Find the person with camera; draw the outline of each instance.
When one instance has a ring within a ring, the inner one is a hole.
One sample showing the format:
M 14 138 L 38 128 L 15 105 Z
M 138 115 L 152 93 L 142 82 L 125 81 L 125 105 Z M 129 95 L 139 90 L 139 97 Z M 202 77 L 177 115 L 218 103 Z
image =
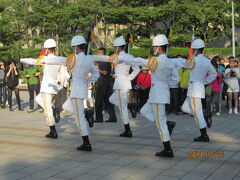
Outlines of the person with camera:
M 239 69 L 235 67 L 235 63 L 239 60 L 238 59 L 232 56 L 230 57 L 229 58 L 229 67 L 225 72 L 225 81 L 228 86 L 227 90 L 228 100 L 229 114 L 235 113 L 233 114 L 238 114 L 238 101 L 239 85 L 238 80 L 240 77 Z M 234 100 L 234 104 L 232 103 Z
M 4 63 L 1 59 L 0 62 L 0 104 L 1 108 L 5 108 L 6 101 L 7 97 L 6 88 L 6 75 L 5 70 Z
M 13 111 L 12 106 L 12 91 L 16 92 L 15 93 L 16 98 L 18 106 L 18 110 L 20 111 L 24 111 L 23 110 L 21 107 L 21 103 L 18 86 L 19 82 L 19 71 L 18 71 L 14 61 L 10 60 L 8 63 L 7 69 L 6 72 L 6 80 L 7 78 L 6 84 L 8 88 L 7 87 L 8 97 L 9 110 L 12 111 Z

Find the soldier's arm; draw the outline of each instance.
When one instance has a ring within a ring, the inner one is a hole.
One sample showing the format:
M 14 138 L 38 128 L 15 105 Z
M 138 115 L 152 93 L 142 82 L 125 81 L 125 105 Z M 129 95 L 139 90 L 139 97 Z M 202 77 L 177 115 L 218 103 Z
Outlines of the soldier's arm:
M 193 60 L 191 59 L 177 58 L 168 58 L 176 67 L 180 68 L 181 67 L 188 68 L 192 68 L 193 66 Z
M 123 63 L 128 65 L 137 66 L 146 66 L 148 61 L 146 60 L 148 59 L 140 58 L 120 58 L 118 59 L 119 63 Z
M 209 63 L 209 70 L 207 78 L 206 76 L 205 83 L 203 84 L 208 84 L 215 80 L 217 76 L 217 73 L 215 69 L 211 63 Z
M 96 62 L 96 61 L 103 62 L 109 62 L 109 60 L 108 60 L 110 56 L 102 55 L 90 55 L 92 56 L 92 60 Z
M 52 57 L 48 57 L 44 58 L 44 64 L 53 65 L 66 65 L 66 57 L 58 56 L 54 56 Z
M 171 84 L 177 84 L 175 85 L 179 84 L 180 80 L 179 72 L 177 68 L 173 66 L 175 66 L 176 65 L 172 64 L 172 69 L 170 81 L 173 83 Z
M 93 62 L 91 65 L 91 69 L 90 73 L 91 71 L 91 75 L 88 79 L 87 77 L 87 84 L 89 84 L 95 82 L 99 77 L 100 76 L 98 71 L 95 65 L 94 64 Z
M 129 74 L 128 78 L 131 80 L 132 80 L 139 74 L 140 70 L 139 66 L 132 66 L 133 71 L 131 72 L 133 73 Z
M 32 58 L 22 58 L 21 57 L 20 62 L 25 64 L 36 65 L 37 64 L 37 60 Z

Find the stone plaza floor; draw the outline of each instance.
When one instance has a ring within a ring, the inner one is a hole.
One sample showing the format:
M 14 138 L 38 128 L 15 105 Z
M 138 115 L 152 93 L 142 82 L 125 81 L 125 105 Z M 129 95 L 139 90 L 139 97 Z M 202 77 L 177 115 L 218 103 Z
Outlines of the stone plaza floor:
M 167 116 L 168 120 L 172 120 L 177 123 L 172 136 L 172 147 L 174 151 L 175 157 L 171 159 L 155 157 L 155 152 L 163 149 L 155 123 L 150 122 L 140 115 L 135 119 L 130 120 L 134 138 L 123 138 L 119 137 L 119 133 L 123 128 L 120 122 L 119 113 L 117 113 L 118 123 L 99 123 L 90 129 L 90 138 L 93 149 L 93 152 L 80 152 L 75 149 L 82 143 L 79 132 L 72 116 L 68 114 L 64 115 L 57 127 L 59 138 L 55 140 L 51 139 L 47 139 L 43 136 L 49 131 L 44 118 L 44 114 L 37 111 L 32 113 L 27 113 L 28 107 L 28 93 L 21 91 L 22 103 L 25 111 L 21 112 L 18 111 L 15 104 L 13 113 L 6 109 L 0 111 L 0 180 L 13 180 L 17 179 L 28 180 L 48 179 L 51 180 L 73 179 L 90 180 L 100 179 L 109 180 L 119 180 L 123 179 L 132 180 L 175 180 L 179 179 L 188 180 L 200 180 L 204 179 L 213 180 L 227 180 L 231 179 L 240 180 L 240 115 L 230 115 L 225 112 L 219 117 L 213 116 L 213 127 L 207 130 L 211 139 L 210 143 L 193 142 L 193 138 L 199 135 L 199 130 L 197 130 L 194 119 L 190 117 L 177 116 L 172 114 Z M 190 157 L 189 154 L 198 152 L 199 157 Z M 210 152 L 207 155 L 203 152 Z

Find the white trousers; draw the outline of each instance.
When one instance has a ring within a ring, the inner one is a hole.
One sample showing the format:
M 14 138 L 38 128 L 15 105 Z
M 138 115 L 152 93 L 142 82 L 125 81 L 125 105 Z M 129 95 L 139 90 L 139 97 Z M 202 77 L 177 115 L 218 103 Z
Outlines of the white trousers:
M 43 107 L 45 116 L 47 123 L 48 126 L 52 126 L 55 125 L 55 119 L 53 115 L 53 102 L 55 95 L 56 94 L 42 93 L 43 103 Z
M 94 106 L 94 100 L 92 96 L 92 92 L 93 94 L 92 90 L 88 90 L 88 98 L 86 99 L 84 99 L 84 108 L 87 109 L 95 107 Z
M 80 136 L 85 136 L 89 135 L 89 132 L 87 127 L 87 123 L 84 112 L 84 106 L 83 99 L 70 97 L 70 98 L 66 99 L 68 100 L 63 104 L 63 109 L 68 112 L 72 113 L 75 117 L 75 121 L 80 132 Z
M 110 96 L 109 101 L 113 104 L 119 107 L 121 117 L 123 125 L 124 124 L 129 124 L 128 107 L 127 108 L 128 104 L 128 91 L 130 90 L 126 89 L 116 89 L 112 95 Z
M 184 102 L 182 106 L 182 111 L 192 115 L 194 115 L 195 120 L 197 125 L 197 128 L 202 129 L 202 128 L 206 128 L 206 124 L 203 113 L 201 99 L 202 98 L 187 97 Z
M 142 114 L 147 118 L 152 121 L 155 121 L 159 131 L 161 141 L 164 142 L 170 141 L 170 137 L 168 129 L 166 122 L 165 108 L 165 104 L 151 103 L 147 102 L 142 108 L 141 110 L 141 114 Z

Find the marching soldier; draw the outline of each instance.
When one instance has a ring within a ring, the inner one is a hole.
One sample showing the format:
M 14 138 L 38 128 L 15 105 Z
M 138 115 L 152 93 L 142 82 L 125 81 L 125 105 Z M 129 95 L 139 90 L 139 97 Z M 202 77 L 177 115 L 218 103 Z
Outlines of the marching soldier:
M 116 64 L 115 67 L 115 73 L 113 76 L 115 79 L 114 85 L 113 87 L 114 91 L 112 95 L 111 95 L 109 99 L 111 103 L 119 107 L 122 120 L 122 122 L 124 125 L 125 130 L 123 133 L 119 133 L 121 137 L 132 137 L 132 134 L 129 123 L 128 108 L 127 109 L 128 101 L 128 93 L 131 88 L 132 90 L 131 80 L 133 80 L 138 74 L 140 70 L 141 69 L 137 66 L 133 66 L 124 63 L 120 64 Z M 133 56 L 129 54 L 125 53 L 126 41 L 121 37 L 119 37 L 114 40 L 114 45 L 115 53 L 119 55 L 116 55 L 122 58 L 133 58 Z M 109 60 L 109 56 L 102 56 L 96 55 L 92 58 L 96 61 L 107 61 L 108 58 Z M 133 71 L 129 75 L 129 71 L 132 66 Z
M 187 113 L 192 114 L 193 114 L 196 122 L 197 126 L 200 130 L 201 135 L 198 137 L 194 138 L 194 141 L 203 142 L 209 142 L 209 137 L 207 134 L 206 125 L 207 127 L 206 120 L 208 123 L 208 117 L 204 117 L 202 107 L 201 99 L 205 98 L 205 90 L 204 85 L 208 84 L 215 80 L 217 75 L 216 71 L 212 65 L 210 60 L 203 55 L 203 51 L 205 47 L 203 40 L 199 39 L 197 39 L 192 42 L 192 46 L 194 57 L 186 61 L 185 59 L 178 58 L 174 59 L 170 59 L 175 63 L 181 64 L 180 65 L 180 66 L 189 68 L 190 72 L 190 79 L 188 87 L 187 97 L 182 107 L 182 110 Z
M 41 85 L 40 92 L 42 94 L 43 102 L 43 106 L 47 124 L 50 128 L 50 132 L 44 136 L 47 138 L 51 138 L 55 139 L 58 138 L 57 132 L 55 126 L 55 119 L 53 113 L 53 102 L 54 98 L 58 92 L 59 90 L 57 86 L 57 75 L 60 68 L 60 66 L 58 65 L 47 65 L 47 63 L 44 67 L 43 72 L 43 77 Z M 54 55 L 55 52 L 56 44 L 55 40 L 51 39 L 49 39 L 44 42 L 44 47 L 46 50 L 46 58 L 56 58 L 58 57 Z M 38 64 L 37 60 L 29 58 L 25 58 L 27 59 L 21 59 L 20 62 L 33 65 Z
M 168 46 L 168 38 L 164 35 L 160 34 L 155 37 L 152 44 L 153 51 L 156 57 L 152 57 L 148 60 L 141 58 L 129 58 L 119 59 L 118 61 L 125 63 L 123 64 L 128 64 L 142 66 L 147 66 L 152 73 L 152 79 L 151 88 L 148 101 L 141 110 L 141 113 L 151 121 L 155 121 L 158 128 L 161 140 L 163 143 L 164 148 L 161 152 L 157 152 L 155 156 L 166 157 L 173 157 L 174 155 L 170 143 L 170 135 L 174 126 L 172 121 L 169 125 L 166 120 L 165 109 L 165 104 L 170 104 L 170 99 L 169 82 L 173 82 L 175 83 L 179 82 L 179 77 L 178 72 L 173 63 L 168 60 L 166 53 Z
M 93 62 L 92 57 L 84 54 L 86 42 L 85 38 L 82 36 L 76 35 L 78 36 L 73 37 L 71 41 L 71 45 L 73 49 L 74 53 L 67 57 L 50 58 L 46 58 L 43 62 L 47 65 L 53 64 L 66 65 L 68 69 L 72 75 L 72 84 L 71 93 L 67 101 L 63 105 L 63 109 L 75 115 L 75 120 L 80 132 L 80 136 L 82 137 L 83 143 L 76 149 L 82 151 L 93 151 L 89 139 L 89 132 L 87 127 L 87 123 L 84 112 L 84 99 L 88 99 L 88 84 L 95 82 L 98 79 L 99 75 L 98 71 L 95 66 Z M 91 76 L 88 76 L 90 72 Z

